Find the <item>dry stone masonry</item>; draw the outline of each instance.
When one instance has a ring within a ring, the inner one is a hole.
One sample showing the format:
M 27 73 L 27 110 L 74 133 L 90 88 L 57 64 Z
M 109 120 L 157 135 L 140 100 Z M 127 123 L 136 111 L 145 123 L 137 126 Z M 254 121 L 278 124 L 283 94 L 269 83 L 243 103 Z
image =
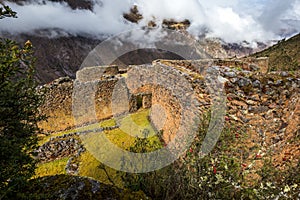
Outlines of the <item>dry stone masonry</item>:
M 290 140 L 300 134 L 299 120 L 300 84 L 299 72 L 268 72 L 268 60 L 264 58 L 245 60 L 234 59 L 226 60 L 213 59 L 209 60 L 188 61 L 158 60 L 154 61 L 152 65 L 131 66 L 125 71 L 120 72 L 116 66 L 108 67 L 92 68 L 94 76 L 89 81 L 85 74 L 87 69 L 77 73 L 78 78 L 75 82 L 68 78 L 62 78 L 44 86 L 47 90 L 47 99 L 41 110 L 49 116 L 48 122 L 41 123 L 41 127 L 49 131 L 64 130 L 75 126 L 72 110 L 72 99 L 74 86 L 79 80 L 83 87 L 92 82 L 95 90 L 95 106 L 97 121 L 113 117 L 114 114 L 125 112 L 134 112 L 141 108 L 151 108 L 150 121 L 156 130 L 163 133 L 162 137 L 165 142 L 171 141 L 177 133 L 183 119 L 189 117 L 197 115 L 201 117 L 201 113 L 207 112 L 211 105 L 211 95 L 204 77 L 206 68 L 212 66 L 225 81 L 225 91 L 227 99 L 227 110 L 226 119 L 246 127 L 249 140 L 246 145 L 254 155 L 256 143 L 263 144 L 262 152 L 272 149 L 274 153 L 274 161 L 278 163 L 283 159 L 287 160 L 300 155 L 300 145 Z M 189 94 L 190 89 L 194 94 L 198 103 L 183 115 L 182 101 L 181 97 Z M 120 105 L 119 110 L 112 110 L 112 100 L 115 94 L 116 105 Z M 184 88 L 184 84 L 179 81 L 178 77 L 186 81 L 191 88 Z M 88 118 L 83 120 L 81 124 L 91 123 Z M 70 152 L 74 145 L 69 144 Z M 180 92 L 176 95 L 175 88 Z M 180 89 L 178 85 L 185 89 Z

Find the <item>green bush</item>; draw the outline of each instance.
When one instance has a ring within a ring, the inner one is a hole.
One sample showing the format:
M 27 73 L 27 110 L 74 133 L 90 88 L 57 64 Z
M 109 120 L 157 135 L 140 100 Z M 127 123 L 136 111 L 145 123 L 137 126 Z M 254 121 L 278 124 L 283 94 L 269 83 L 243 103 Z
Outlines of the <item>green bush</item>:
M 31 154 L 37 142 L 37 138 L 36 134 L 39 130 L 37 124 L 43 117 L 39 115 L 38 108 L 42 101 L 42 97 L 37 92 L 36 88 L 37 84 L 34 78 L 34 60 L 32 46 L 28 40 L 22 48 L 13 41 L 6 39 L 0 38 L 0 159 L 0 199 L 10 198 L 11 199 L 17 195 L 19 190 L 26 184 L 28 179 L 34 174 L 35 162 Z M 8 7 L 0 8 L 0 18 L 7 17 L 16 15 Z

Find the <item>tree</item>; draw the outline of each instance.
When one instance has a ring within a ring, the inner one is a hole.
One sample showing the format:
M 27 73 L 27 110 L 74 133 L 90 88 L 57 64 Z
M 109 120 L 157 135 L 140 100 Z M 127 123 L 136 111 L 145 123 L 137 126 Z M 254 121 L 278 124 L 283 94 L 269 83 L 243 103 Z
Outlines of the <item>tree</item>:
M 10 199 L 16 197 L 10 195 L 20 195 L 19 191 L 26 185 L 27 181 L 34 174 L 35 162 L 32 155 L 32 151 L 35 147 L 37 143 L 37 132 L 40 131 L 37 124 L 43 118 L 39 113 L 38 108 L 42 102 L 42 96 L 37 93 L 37 84 L 34 78 L 35 71 L 32 45 L 29 40 L 21 48 L 16 42 L 6 39 L 0 38 L 0 159 L 0 199 Z M 15 13 L 10 8 L 6 7 L 0 8 L 0 19 L 6 17 L 15 17 Z
M 6 6 L 0 2 L 0 5 L 1 3 L 2 7 L 0 7 L 0 19 L 2 19 L 6 17 L 15 17 L 16 19 L 17 15 L 16 17 L 16 12 L 12 11 L 12 9 L 8 6 Z

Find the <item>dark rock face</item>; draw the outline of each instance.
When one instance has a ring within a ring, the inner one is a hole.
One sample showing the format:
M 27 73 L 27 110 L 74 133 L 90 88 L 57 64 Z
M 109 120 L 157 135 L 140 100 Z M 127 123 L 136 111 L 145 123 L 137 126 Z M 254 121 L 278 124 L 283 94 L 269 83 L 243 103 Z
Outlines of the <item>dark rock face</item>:
M 34 48 L 36 60 L 36 79 L 42 84 L 48 83 L 60 77 L 68 76 L 74 79 L 78 70 L 79 70 L 82 63 L 89 53 L 91 51 L 104 40 L 107 36 L 99 36 L 99 38 L 95 38 L 95 36 L 88 35 L 82 36 L 76 36 L 68 34 L 60 30 L 51 30 L 38 30 L 33 33 L 24 33 L 16 35 L 13 35 L 5 33 L 0 33 L 0 37 L 3 37 L 15 40 L 22 45 L 28 40 L 30 40 Z M 156 49 L 139 49 L 123 55 L 116 59 L 112 64 L 118 65 L 120 69 L 126 68 L 130 65 L 138 65 L 151 63 L 153 60 L 160 59 L 182 60 L 182 58 L 174 53 Z M 229 55 L 242 55 L 246 54 L 251 50 L 244 48 L 238 48 L 232 49 L 228 43 L 228 48 L 225 48 L 224 43 L 222 46 L 220 41 L 204 40 L 199 42 L 202 45 L 205 52 L 213 57 L 223 58 Z
M 101 40 L 90 36 L 73 36 L 71 35 L 52 38 L 46 37 L 50 30 L 45 30 L 45 33 L 38 34 L 43 36 L 39 36 L 32 34 L 9 35 L 5 34 L 0 36 L 16 40 L 18 43 L 23 44 L 29 39 L 34 47 L 36 62 L 36 72 L 37 70 L 36 79 L 42 84 L 48 83 L 60 77 L 68 76 L 73 79 L 75 79 L 77 70 L 78 71 L 82 63 L 90 51 L 92 51 L 97 45 L 101 43 Z M 129 65 L 134 64 L 141 64 L 150 63 L 154 60 L 163 58 L 168 59 L 181 59 L 181 57 L 170 52 L 160 50 L 148 49 L 140 49 L 123 55 L 110 64 L 115 64 L 124 69 Z
M 3 35 L 5 37 L 16 40 L 18 43 L 23 44 L 29 39 L 33 44 L 36 58 L 37 58 L 36 63 L 37 72 L 36 76 L 37 80 L 41 83 L 48 83 L 60 77 L 68 76 L 72 78 L 75 78 L 76 71 L 80 68 L 80 66 L 84 59 L 92 49 L 96 47 L 101 41 L 97 39 L 91 39 L 87 37 L 75 36 L 66 36 L 55 38 L 49 38 L 45 36 L 38 36 L 30 34 L 22 34 L 18 35 Z
M 258 43 L 257 49 L 254 50 L 253 48 L 249 47 L 247 47 L 247 44 L 229 43 L 223 43 L 222 46 L 228 54 L 229 57 L 240 56 L 247 56 L 256 52 L 257 51 L 263 50 L 263 49 L 267 48 L 267 45 L 263 43 Z

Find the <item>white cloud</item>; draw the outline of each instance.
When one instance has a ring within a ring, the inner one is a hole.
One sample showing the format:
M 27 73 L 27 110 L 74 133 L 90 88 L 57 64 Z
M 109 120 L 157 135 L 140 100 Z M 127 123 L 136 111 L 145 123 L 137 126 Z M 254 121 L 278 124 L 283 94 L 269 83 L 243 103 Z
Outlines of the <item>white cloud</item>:
M 87 33 L 96 35 L 99 34 L 114 34 L 127 29 L 132 28 L 132 25 L 125 24 L 123 19 L 121 13 L 130 9 L 130 5 L 128 0 L 113 0 L 115 1 L 103 0 L 103 6 L 96 4 L 93 11 L 87 10 L 73 10 L 64 3 L 48 2 L 45 4 L 40 4 L 34 3 L 21 6 L 13 3 L 5 3 L 17 12 L 18 17 L 17 19 L 9 18 L 0 21 L 0 30 L 12 32 L 26 32 L 38 29 L 51 28 L 58 28 L 74 34 Z
M 29 3 L 23 6 L 12 3 L 7 3 L 18 13 L 19 19 L 11 19 L 7 18 L 0 21 L 0 30 L 12 32 L 29 32 L 37 29 L 54 28 L 62 29 L 73 34 L 80 34 L 84 33 L 91 34 L 97 37 L 102 34 L 114 34 L 131 29 L 135 27 L 144 25 L 150 20 L 156 19 L 159 22 L 163 20 L 172 18 L 178 20 L 189 19 L 192 23 L 188 30 L 195 35 L 200 34 L 204 27 L 209 30 L 209 36 L 214 37 L 219 37 L 228 42 L 240 42 L 245 40 L 251 42 L 268 40 L 277 38 L 277 34 L 284 26 L 280 19 L 294 19 L 293 23 L 290 24 L 295 30 L 300 31 L 300 26 L 295 19 L 300 20 L 300 0 L 273 1 L 269 0 L 234 0 L 230 1 L 226 0 L 215 0 L 211 1 L 201 0 L 104 0 L 100 1 L 94 0 L 96 3 L 92 11 L 86 10 L 73 10 L 65 4 L 46 1 L 46 4 L 38 3 Z M 122 17 L 123 12 L 128 12 L 132 4 L 137 4 L 144 18 L 139 25 L 135 25 L 130 23 L 126 23 Z

